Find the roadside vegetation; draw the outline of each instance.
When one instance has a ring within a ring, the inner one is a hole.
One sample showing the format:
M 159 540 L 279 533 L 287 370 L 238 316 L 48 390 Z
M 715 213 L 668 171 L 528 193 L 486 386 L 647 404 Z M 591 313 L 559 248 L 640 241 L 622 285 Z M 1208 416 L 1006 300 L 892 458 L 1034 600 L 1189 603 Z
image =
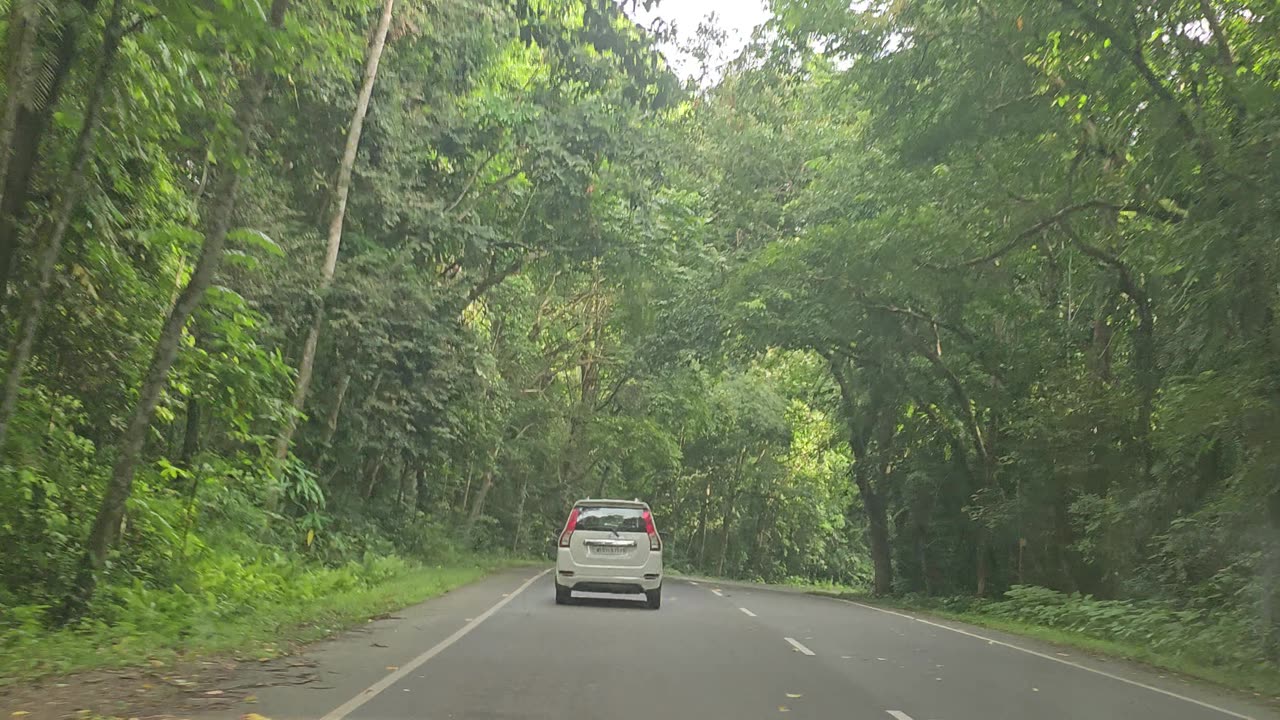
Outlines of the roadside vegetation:
M 435 597 L 481 577 L 510 561 L 456 558 L 443 565 L 427 566 L 390 557 L 333 568 L 286 566 L 274 573 L 260 567 L 256 584 L 238 583 L 243 593 L 221 592 L 202 601 L 183 589 L 153 590 L 140 586 L 130 592 L 121 590 L 109 609 L 73 627 L 51 631 L 36 617 L 10 623 L 5 635 L 5 652 L 0 657 L 0 686 L 105 667 L 169 666 L 179 659 L 212 656 L 260 660 L 291 652 L 298 646 L 362 624 L 369 619 Z
M 811 592 L 978 625 L 1107 656 L 1133 660 L 1184 676 L 1204 680 L 1232 689 L 1280 699 L 1280 674 L 1273 663 L 1258 662 L 1259 648 L 1238 642 L 1255 634 L 1237 614 L 1190 610 L 1180 604 L 1157 600 L 1103 600 L 1066 594 L 1035 586 L 1017 586 L 1008 590 L 1002 598 L 992 600 L 961 596 L 942 598 L 914 595 L 875 598 L 862 591 L 815 588 Z
M 570 503 L 583 496 L 641 497 L 653 504 L 671 567 L 716 576 L 861 587 L 879 597 L 975 598 L 955 610 L 1133 644 L 1233 672 L 1275 674 L 1280 654 L 1280 167 L 1280 14 L 1261 0 L 893 2 L 774 0 L 771 22 L 730 65 L 683 83 L 654 48 L 671 28 L 634 24 L 635 0 L 344 0 L 322 3 L 157 0 L 13 0 L 0 4 L 5 63 L 0 120 L 0 588 L 0 656 L 45 653 L 49 671 L 107 661 L 81 651 L 90 637 L 132 648 L 216 648 L 241 629 L 258 638 L 311 612 L 343 618 L 467 579 L 474 557 L 547 556 Z M 716 32 L 692 36 L 691 58 L 715 57 Z

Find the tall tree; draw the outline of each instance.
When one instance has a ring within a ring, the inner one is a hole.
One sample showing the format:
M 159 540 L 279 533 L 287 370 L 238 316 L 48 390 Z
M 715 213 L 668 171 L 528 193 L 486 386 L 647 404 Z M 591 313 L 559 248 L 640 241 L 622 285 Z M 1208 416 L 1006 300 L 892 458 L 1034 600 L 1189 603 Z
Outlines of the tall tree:
M 11 350 L 0 406 L 0 448 L 4 447 L 10 423 L 15 412 L 24 372 L 31 355 L 54 268 L 75 209 L 82 200 L 81 193 L 105 94 L 109 85 L 124 30 L 122 0 L 114 0 L 104 29 L 98 63 L 84 111 L 83 119 L 71 152 L 72 164 L 60 185 L 61 193 L 47 236 L 37 245 L 35 277 L 18 319 L 17 343 Z
M 394 0 L 384 0 L 368 50 L 361 83 L 349 125 L 345 144 L 333 190 L 326 248 L 318 290 L 319 296 L 303 347 L 299 363 L 296 384 L 292 399 L 293 410 L 278 438 L 275 451 L 277 459 L 283 461 L 287 456 L 297 423 L 297 418 L 304 410 L 314 368 L 317 349 L 324 320 L 324 296 L 332 284 L 340 249 L 352 176 L 365 120 L 390 26 L 394 7 Z
M 120 450 L 88 538 L 74 593 L 68 598 L 63 611 L 65 619 L 83 612 L 96 587 L 98 577 L 118 536 L 145 440 L 171 368 L 179 352 L 181 338 L 187 322 L 213 282 L 231 226 L 243 166 L 251 157 L 260 108 L 275 66 L 276 53 L 266 46 L 260 52 L 244 85 L 222 169 L 212 191 L 205 235 L 195 267 L 161 328 L 149 366 L 139 388 L 138 398 L 120 443 Z M 270 38 L 283 27 L 290 0 L 273 0 L 268 21 L 272 33 L 265 37 Z

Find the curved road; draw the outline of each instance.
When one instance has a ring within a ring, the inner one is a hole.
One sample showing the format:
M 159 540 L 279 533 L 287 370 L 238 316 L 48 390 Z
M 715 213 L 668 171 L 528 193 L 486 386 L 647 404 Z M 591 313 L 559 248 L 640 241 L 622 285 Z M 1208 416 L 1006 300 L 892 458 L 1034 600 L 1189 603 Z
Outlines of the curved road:
M 661 611 L 648 611 L 638 602 L 595 595 L 570 607 L 554 605 L 550 574 L 526 569 L 505 572 L 318 647 L 308 654 L 322 675 L 319 686 L 265 688 L 256 705 L 235 708 L 233 716 L 252 711 L 276 720 L 302 718 L 333 720 L 486 720 L 502 718 L 610 720 L 784 718 L 871 720 L 1213 720 L 1278 717 L 1264 706 L 1117 662 L 1078 657 L 1072 652 L 969 626 L 934 622 L 851 603 L 775 589 L 668 578 Z

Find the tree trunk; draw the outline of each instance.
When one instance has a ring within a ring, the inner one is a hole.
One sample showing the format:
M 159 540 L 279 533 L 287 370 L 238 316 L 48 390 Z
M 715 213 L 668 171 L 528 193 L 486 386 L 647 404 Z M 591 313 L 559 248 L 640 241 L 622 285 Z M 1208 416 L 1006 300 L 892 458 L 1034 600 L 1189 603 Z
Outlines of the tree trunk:
M 16 409 L 23 374 L 32 352 L 41 314 L 57 259 L 73 213 L 78 204 L 102 104 L 121 39 L 122 0 L 115 0 L 103 32 L 100 57 L 86 103 L 84 117 L 72 150 L 72 164 L 60 186 L 62 195 L 58 204 L 51 233 L 38 253 L 36 265 L 36 282 L 32 287 L 19 319 L 18 342 L 11 352 L 10 366 L 6 376 L 0 407 L 0 448 L 4 447 L 9 426 Z
M 698 555 L 698 568 L 701 570 L 705 569 L 706 539 L 707 541 L 707 517 L 712 495 L 712 488 L 711 475 L 708 476 L 702 507 L 699 518 L 698 527 L 698 535 L 700 539 L 700 545 Z
M 59 614 L 63 622 L 83 613 L 96 587 L 98 573 L 105 565 L 108 553 L 116 542 L 147 433 L 170 370 L 177 356 L 184 327 L 214 278 L 230 226 L 241 175 L 232 162 L 220 176 L 215 187 L 206 236 L 190 279 L 162 326 L 153 355 L 139 391 L 139 396 L 122 439 L 121 447 L 98 512 L 86 543 L 86 551 L 73 589 Z M 262 52 L 236 112 L 235 124 L 237 135 L 230 157 L 236 160 L 249 157 L 252 147 L 252 135 L 258 123 L 258 111 L 265 94 L 273 60 L 270 53 Z M 273 0 L 270 23 L 277 32 L 282 25 L 289 0 Z
M 588 315 L 588 325 L 584 332 L 578 362 L 580 386 L 578 399 L 570 414 L 569 423 L 569 435 L 560 468 L 561 477 L 570 488 L 576 488 L 588 473 L 590 465 L 588 459 L 591 449 L 586 436 L 599 394 L 600 364 L 599 349 L 604 329 L 607 304 L 602 294 L 600 272 L 595 268 L 589 309 L 585 311 Z
M 402 510 L 411 518 L 416 511 L 421 490 L 421 481 L 422 471 L 415 468 L 407 468 L 402 483 Z
M 520 543 L 523 524 L 524 511 L 527 499 L 529 479 L 529 474 L 525 473 L 522 483 L 516 513 L 516 524 L 512 548 L 513 555 L 517 553 Z
M 842 412 L 844 416 L 854 463 L 850 470 L 862 501 L 863 509 L 868 522 L 868 542 L 873 564 L 873 590 L 875 595 L 887 595 L 892 592 L 893 580 L 892 553 L 886 504 L 868 474 L 875 465 L 868 450 L 874 429 L 886 422 L 880 415 L 891 411 L 892 406 L 882 394 L 877 393 L 869 411 L 871 423 L 860 423 L 850 382 L 840 361 L 833 355 L 828 355 L 830 370 L 840 389 Z M 893 431 L 892 425 L 882 429 L 882 438 Z
M 488 466 L 484 474 L 482 483 L 476 494 L 473 504 L 469 512 L 464 535 L 469 538 L 477 521 L 482 514 L 487 496 L 494 483 L 497 459 L 501 450 L 501 442 L 491 451 Z
M 323 444 L 326 446 L 330 445 L 338 427 L 338 423 L 345 396 L 349 388 L 352 377 L 349 373 L 343 375 L 338 388 L 334 404 L 327 419 Z
M 754 512 L 755 520 L 751 536 L 751 544 L 746 562 L 748 567 L 753 568 L 760 576 L 764 577 L 766 568 L 764 561 L 768 555 L 763 551 L 764 545 L 764 529 L 771 518 L 770 505 L 773 498 L 769 495 L 764 495 L 761 504 Z
M 892 553 L 886 504 L 881 496 L 872 486 L 865 469 L 860 471 L 856 462 L 852 471 L 869 525 L 869 549 L 872 557 L 873 569 L 873 591 L 878 597 L 892 593 L 893 579 Z
M 40 148 L 76 57 L 81 27 L 79 22 L 71 22 L 58 29 L 58 39 L 47 74 L 48 89 L 39 107 L 29 109 L 18 99 L 12 119 L 5 117 L 4 123 L 12 123 L 7 143 L 0 151 L 5 157 L 5 173 L 0 191 L 0 309 L 5 305 L 13 261 L 19 246 L 19 233 L 24 219 L 32 185 L 41 157 Z M 85 19 L 91 17 L 99 0 L 80 0 Z M 30 39 L 34 53 L 37 35 L 32 27 Z M 18 97 L 10 92 L 11 99 Z
M 474 475 L 474 459 L 468 461 L 468 466 L 463 496 L 460 506 L 465 514 L 470 505 L 471 488 Z
M 375 82 L 391 19 L 395 0 L 384 0 L 376 32 L 368 52 L 362 83 L 350 124 L 332 200 L 332 214 L 329 225 L 326 254 L 319 289 L 320 297 L 314 312 L 300 361 L 292 404 L 294 410 L 277 440 L 275 457 L 281 461 L 287 457 L 299 416 L 303 412 L 313 372 L 316 352 L 324 318 L 324 296 L 332 284 L 341 243 L 345 214 L 352 176 L 365 118 Z
M 8 25 L 7 46 L 10 52 L 6 64 L 9 71 L 6 78 L 7 97 L 3 116 L 0 120 L 0 180 L 7 176 L 12 154 L 12 144 L 23 97 L 27 90 L 27 82 L 32 76 L 36 42 L 43 15 L 39 7 L 29 0 L 12 0 Z M 0 182 L 0 206 L 5 192 L 5 183 Z
M 368 473 L 368 481 L 362 496 L 366 501 L 372 499 L 377 489 L 378 483 L 384 466 L 380 459 L 374 459 L 372 471 Z
M 199 452 L 200 444 L 201 405 L 197 397 L 193 395 L 187 400 L 186 415 L 182 446 L 180 452 L 180 464 L 184 467 L 189 467 L 194 457 Z
M 731 537 L 730 530 L 730 526 L 736 498 L 736 493 L 727 497 L 724 511 L 722 519 L 721 542 L 720 553 L 717 575 L 723 577 L 725 573 L 725 566 L 728 553 L 728 549 Z
M 990 570 L 988 559 L 989 550 L 986 529 L 979 527 L 976 545 L 976 597 L 985 597 L 987 584 L 989 578 Z
M 494 483 L 494 473 L 493 469 L 489 469 L 484 474 L 482 483 L 478 490 L 473 504 L 468 516 L 467 529 L 468 536 L 482 514 L 487 496 Z

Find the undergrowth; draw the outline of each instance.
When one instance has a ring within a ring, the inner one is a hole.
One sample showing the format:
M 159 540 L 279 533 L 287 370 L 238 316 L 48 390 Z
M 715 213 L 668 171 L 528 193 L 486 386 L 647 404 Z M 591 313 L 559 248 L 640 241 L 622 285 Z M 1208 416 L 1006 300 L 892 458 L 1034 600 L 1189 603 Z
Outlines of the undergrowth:
M 235 607 L 213 595 L 197 596 L 179 589 L 153 589 L 140 585 L 110 588 L 120 602 L 108 619 L 94 616 L 72 627 L 50 630 L 43 625 L 35 608 L 11 608 L 0 612 L 0 685 L 97 668 L 166 664 L 180 656 L 231 653 L 259 658 L 286 652 L 292 644 L 318 639 L 374 616 L 433 597 L 480 578 L 498 566 L 519 561 L 486 557 L 459 558 L 446 565 L 425 565 L 393 556 L 332 568 L 289 569 L 277 576 L 288 583 L 260 598 Z
M 833 593 L 837 596 L 926 613 L 1132 660 L 1243 691 L 1280 697 L 1280 666 L 1262 659 L 1265 655 L 1253 621 L 1231 608 L 1180 606 L 1156 600 L 1101 600 L 1078 594 L 1068 594 L 1037 586 L 1015 586 L 1000 600 L 985 600 L 968 597 L 932 598 L 915 594 L 891 598 L 869 598 L 863 593 Z

